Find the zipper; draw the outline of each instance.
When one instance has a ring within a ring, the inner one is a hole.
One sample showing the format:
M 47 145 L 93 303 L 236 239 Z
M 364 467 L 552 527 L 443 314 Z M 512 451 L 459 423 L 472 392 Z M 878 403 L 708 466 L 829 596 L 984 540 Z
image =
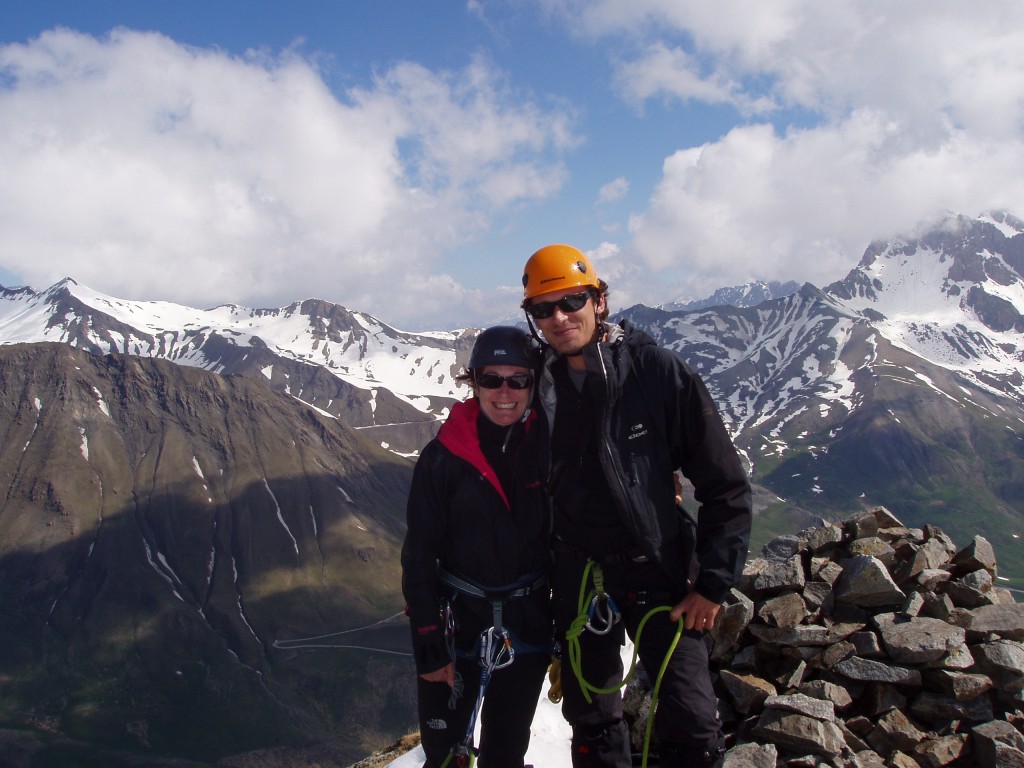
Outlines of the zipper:
M 611 443 L 610 428 L 610 418 L 608 414 L 610 407 L 609 377 L 607 368 L 599 345 L 594 345 L 600 365 L 600 371 L 602 375 L 605 392 L 604 412 L 602 416 L 601 432 L 603 448 L 613 472 L 620 495 L 620 503 L 627 506 L 622 511 L 628 515 L 628 501 L 629 495 L 623 481 L 623 477 L 615 458 Z M 634 477 L 636 477 L 635 464 L 634 465 Z

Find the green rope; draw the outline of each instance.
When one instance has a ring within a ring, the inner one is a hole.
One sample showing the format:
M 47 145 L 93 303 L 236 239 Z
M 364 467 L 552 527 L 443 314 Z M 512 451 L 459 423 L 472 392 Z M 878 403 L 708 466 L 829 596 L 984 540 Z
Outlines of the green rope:
M 652 691 L 651 705 L 645 730 L 645 734 L 641 768 L 646 768 L 647 764 L 651 736 L 661 683 L 665 672 L 676 647 L 681 637 L 684 627 L 684 619 L 680 616 L 676 632 L 663 660 L 654 684 Z M 670 606 L 659 606 L 650 610 L 643 618 L 637 632 L 636 645 L 639 645 L 640 631 L 647 619 L 655 613 L 662 611 L 672 611 Z
M 595 596 L 604 597 L 603 573 L 599 564 L 589 559 L 582 576 L 578 602 L 578 614 L 566 632 L 566 637 L 571 667 L 587 702 L 592 703 L 591 693 L 604 694 L 617 693 L 630 682 L 635 673 L 641 636 L 647 621 L 657 613 L 673 610 L 670 606 L 655 606 L 642 617 L 636 631 L 630 665 L 620 684 L 610 688 L 599 688 L 586 681 L 582 673 L 582 651 L 579 638 L 585 630 L 589 617 L 586 608 Z M 682 616 L 678 619 L 678 627 L 659 669 L 652 691 L 651 706 L 646 727 L 642 759 L 642 768 L 646 768 L 653 723 L 662 679 L 684 629 L 684 620 Z M 594 591 L 587 592 L 588 578 L 593 570 Z

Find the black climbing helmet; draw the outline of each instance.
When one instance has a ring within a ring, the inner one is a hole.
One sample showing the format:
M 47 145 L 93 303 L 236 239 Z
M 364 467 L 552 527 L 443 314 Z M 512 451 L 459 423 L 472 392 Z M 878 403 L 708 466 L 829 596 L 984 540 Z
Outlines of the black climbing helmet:
M 534 370 L 539 367 L 541 358 L 539 346 L 528 332 L 512 326 L 494 326 L 481 332 L 475 342 L 468 365 L 470 370 L 489 365 L 503 365 L 524 367 Z

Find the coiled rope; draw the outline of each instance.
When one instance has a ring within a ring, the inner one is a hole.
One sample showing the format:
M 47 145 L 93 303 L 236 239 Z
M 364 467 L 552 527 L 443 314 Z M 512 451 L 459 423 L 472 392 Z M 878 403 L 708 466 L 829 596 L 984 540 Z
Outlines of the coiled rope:
M 600 688 L 586 681 L 582 672 L 582 652 L 579 638 L 585 630 L 599 635 L 608 634 L 614 624 L 622 618 L 610 597 L 604 593 L 603 573 L 599 563 L 589 559 L 582 575 L 578 604 L 578 615 L 566 632 L 570 664 L 574 674 L 588 703 L 592 702 L 591 693 L 604 694 L 617 693 L 630 682 L 635 673 L 641 636 L 647 621 L 655 614 L 672 610 L 671 606 L 657 606 L 649 610 L 642 618 L 636 630 L 630 666 L 619 685 L 609 688 Z M 677 629 L 664 657 L 653 686 L 650 710 L 646 726 L 641 766 L 646 768 L 649 754 L 650 741 L 660 688 L 664 674 L 681 637 L 684 627 L 684 620 L 680 616 Z M 606 622 L 604 627 L 596 628 L 592 626 L 593 617 L 601 610 L 605 610 L 601 620 Z M 591 578 L 595 586 L 588 594 L 587 587 Z M 599 608 L 602 602 L 606 602 L 606 608 Z M 610 615 L 611 621 L 605 620 Z

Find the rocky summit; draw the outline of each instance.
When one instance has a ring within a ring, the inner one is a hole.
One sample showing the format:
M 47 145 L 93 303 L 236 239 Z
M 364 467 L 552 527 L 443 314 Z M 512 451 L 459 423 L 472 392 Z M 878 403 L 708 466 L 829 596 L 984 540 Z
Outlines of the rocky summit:
M 713 629 L 712 659 L 728 741 L 727 768 L 823 767 L 846 768 L 1016 768 L 1024 763 L 1024 604 L 1016 603 L 1012 591 L 994 586 L 997 565 L 991 544 L 979 535 L 960 548 L 938 527 L 907 528 L 883 506 L 839 524 L 828 523 L 769 541 L 760 556 L 748 562 L 741 583 L 733 590 Z M 643 711 L 644 684 L 636 681 L 626 698 L 631 712 Z M 640 748 L 645 724 L 638 716 L 633 731 Z

